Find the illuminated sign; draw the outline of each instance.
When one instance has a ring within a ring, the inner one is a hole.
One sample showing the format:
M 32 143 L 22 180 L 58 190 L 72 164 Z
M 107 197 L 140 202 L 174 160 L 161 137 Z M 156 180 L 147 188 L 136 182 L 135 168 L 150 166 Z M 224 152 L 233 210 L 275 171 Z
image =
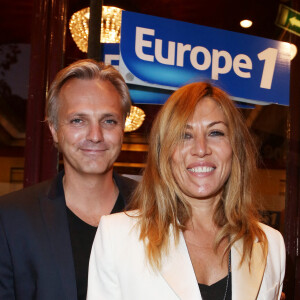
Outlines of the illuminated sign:
M 300 36 L 300 13 L 297 11 L 292 9 L 287 6 L 281 4 L 279 7 L 278 14 L 276 22 L 276 26 L 277 25 L 282 28 L 299 36 Z
M 198 25 L 125 11 L 122 15 L 122 21 L 120 51 L 120 63 L 119 68 L 127 83 L 132 86 L 140 86 L 167 91 L 174 90 L 183 85 L 197 81 L 209 81 L 225 90 L 236 100 L 245 102 L 265 104 L 272 103 L 288 105 L 289 101 L 290 49 L 290 44 L 272 40 Z

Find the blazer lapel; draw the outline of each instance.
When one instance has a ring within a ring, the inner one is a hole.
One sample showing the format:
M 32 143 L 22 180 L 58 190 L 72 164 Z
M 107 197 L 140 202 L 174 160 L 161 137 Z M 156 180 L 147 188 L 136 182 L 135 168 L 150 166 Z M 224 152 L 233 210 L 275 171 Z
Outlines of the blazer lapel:
M 249 270 L 249 264 L 248 260 L 244 261 L 240 267 L 240 261 L 242 254 L 243 245 L 243 241 L 239 239 L 233 246 L 231 250 L 232 262 L 232 300 L 253 300 L 257 299 L 265 268 L 266 264 L 266 258 L 264 257 L 263 250 L 260 243 L 258 242 L 253 245 L 252 253 L 252 257 L 250 267 L 251 273 Z
M 171 288 L 175 292 L 179 299 L 184 300 L 202 300 L 196 278 L 191 261 L 189 256 L 187 247 L 182 233 L 180 233 L 179 244 L 175 247 L 174 241 L 171 238 L 169 253 L 168 257 L 163 260 L 162 265 L 161 273 L 163 277 Z
M 134 189 L 136 188 L 137 184 L 138 183 L 133 180 L 119 175 L 115 172 L 113 172 L 113 177 L 117 185 L 121 196 L 124 202 L 124 208 L 129 202 Z
M 42 214 L 44 219 L 51 246 L 50 252 L 54 254 L 54 262 L 59 271 L 59 272 L 66 297 L 66 299 L 77 299 L 77 294 L 75 273 L 73 259 L 72 250 L 69 231 L 69 227 L 67 217 L 65 199 L 60 176 L 58 176 L 56 180 L 53 181 L 48 197 L 41 198 L 40 202 Z

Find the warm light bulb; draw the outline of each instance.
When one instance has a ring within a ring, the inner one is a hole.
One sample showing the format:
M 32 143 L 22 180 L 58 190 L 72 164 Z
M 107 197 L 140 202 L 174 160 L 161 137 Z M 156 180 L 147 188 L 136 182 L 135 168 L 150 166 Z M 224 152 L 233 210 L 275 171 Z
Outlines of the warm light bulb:
M 291 59 L 290 57 L 291 60 L 295 57 L 297 53 L 297 49 L 296 45 L 292 44 L 291 43 L 290 54 Z
M 252 21 L 250 20 L 244 19 L 246 20 L 242 20 L 240 23 L 241 27 L 246 28 L 248 28 L 252 26 Z
M 297 52 L 297 48 L 294 44 L 287 42 L 282 42 L 281 45 L 282 53 L 283 53 L 291 60 L 296 56 Z
M 101 25 L 101 37 L 98 39 L 101 40 L 101 43 L 120 43 L 120 39 L 121 17 L 122 9 L 116 7 L 102 6 L 102 17 L 100 27 Z M 90 12 L 88 7 L 74 13 L 71 18 L 69 24 L 70 31 L 73 39 L 80 50 L 87 53 L 88 44 L 89 22 Z
M 135 106 L 131 106 L 131 108 L 130 115 L 126 118 L 125 127 L 125 132 L 130 132 L 138 129 L 142 124 L 146 116 L 144 112 L 141 108 Z

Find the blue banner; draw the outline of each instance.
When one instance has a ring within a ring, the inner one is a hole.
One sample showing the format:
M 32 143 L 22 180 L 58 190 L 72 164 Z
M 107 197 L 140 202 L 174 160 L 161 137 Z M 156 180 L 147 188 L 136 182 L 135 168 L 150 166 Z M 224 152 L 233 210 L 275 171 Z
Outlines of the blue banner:
M 130 12 L 124 10 L 122 16 L 120 55 L 120 64 L 119 68 L 127 83 L 133 86 L 144 86 L 159 91 L 165 90 L 169 92 L 181 86 L 196 81 L 209 81 L 227 91 L 233 99 L 238 101 L 262 104 L 275 103 L 285 105 L 289 104 L 290 49 L 290 44 L 272 40 L 188 23 Z M 153 103 L 150 98 L 146 103 Z
M 131 99 L 134 104 L 149 104 L 147 103 L 156 104 L 164 104 L 170 95 L 174 90 L 158 89 L 156 88 L 137 85 L 128 84 Z M 120 50 L 120 44 L 116 43 L 106 43 L 102 45 L 102 55 L 99 59 L 107 64 L 113 65 L 117 69 L 119 70 Z

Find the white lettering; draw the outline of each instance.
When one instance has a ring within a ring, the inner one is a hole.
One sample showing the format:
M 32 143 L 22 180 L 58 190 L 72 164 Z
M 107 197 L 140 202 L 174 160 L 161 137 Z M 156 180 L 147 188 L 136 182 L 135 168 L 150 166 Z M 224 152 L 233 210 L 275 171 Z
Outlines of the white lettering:
M 153 62 L 157 59 L 157 62 L 162 64 L 183 67 L 189 56 L 190 64 L 197 70 L 203 71 L 209 69 L 211 66 L 211 79 L 215 80 L 219 80 L 219 75 L 229 73 L 232 68 L 236 75 L 242 78 L 251 78 L 251 71 L 253 68 L 251 58 L 244 54 L 238 54 L 233 58 L 230 53 L 224 50 L 212 49 L 212 52 L 202 46 L 197 46 L 193 47 L 189 44 L 185 44 L 178 42 L 163 40 L 155 37 L 155 30 L 141 27 L 136 27 L 136 31 L 135 52 L 138 58 L 145 61 Z M 271 88 L 278 53 L 278 49 L 273 48 L 269 48 L 257 54 L 260 61 L 264 61 L 264 66 L 261 78 L 260 87 L 267 89 Z M 112 60 L 117 59 L 117 56 L 112 56 L 105 59 Z M 151 36 L 153 40 L 149 40 Z
M 191 51 L 191 45 L 187 44 L 185 45 L 181 43 L 178 43 L 177 46 L 177 56 L 176 63 L 177 61 L 177 66 L 183 67 L 184 65 L 184 53 L 187 51 Z
M 240 70 L 240 68 L 249 69 L 247 70 L 252 70 L 252 62 L 250 58 L 246 55 L 242 54 L 239 54 L 234 58 L 233 63 L 233 67 L 234 71 L 239 77 L 246 78 L 251 78 L 251 73 L 249 72 L 245 72 Z
M 218 75 L 221 74 L 225 74 L 229 72 L 231 70 L 232 66 L 232 59 L 230 55 L 227 51 L 221 50 L 223 51 L 219 51 L 215 49 L 213 49 L 212 62 L 212 73 L 211 78 L 215 80 L 218 80 Z M 225 60 L 224 66 L 220 68 L 219 61 L 222 56 Z
M 168 57 L 166 58 L 165 59 L 162 55 L 162 40 L 160 39 L 155 39 L 155 57 L 157 60 L 159 62 L 163 64 L 170 65 L 175 65 L 175 46 L 176 46 L 175 42 L 169 41 L 168 44 Z
M 136 27 L 136 37 L 135 48 L 135 52 L 138 57 L 143 60 L 152 62 L 154 61 L 154 57 L 153 55 L 145 54 L 143 51 L 143 47 L 151 48 L 152 46 L 152 42 L 150 41 L 143 40 L 144 35 L 148 35 L 153 36 L 155 35 L 155 31 L 152 29 L 144 28 L 140 27 Z
M 258 56 L 259 60 L 265 60 L 260 86 L 261 88 L 270 89 L 272 89 L 271 88 L 274 72 L 277 56 L 278 50 L 273 48 L 269 48 L 259 53 Z
M 115 55 L 111 54 L 106 54 L 104 60 L 105 64 L 109 64 L 112 65 L 112 60 L 113 61 L 119 61 L 120 57 L 120 55 L 118 54 Z M 115 68 L 115 69 L 119 70 L 119 65 L 113 65 Z
M 206 48 L 199 46 L 197 46 L 193 48 L 191 52 L 190 59 L 191 63 L 195 69 L 201 70 L 205 70 L 208 69 L 211 63 L 211 56 L 209 52 Z M 203 54 L 204 58 L 203 63 L 201 64 L 199 64 L 197 59 L 198 55 L 201 52 Z

